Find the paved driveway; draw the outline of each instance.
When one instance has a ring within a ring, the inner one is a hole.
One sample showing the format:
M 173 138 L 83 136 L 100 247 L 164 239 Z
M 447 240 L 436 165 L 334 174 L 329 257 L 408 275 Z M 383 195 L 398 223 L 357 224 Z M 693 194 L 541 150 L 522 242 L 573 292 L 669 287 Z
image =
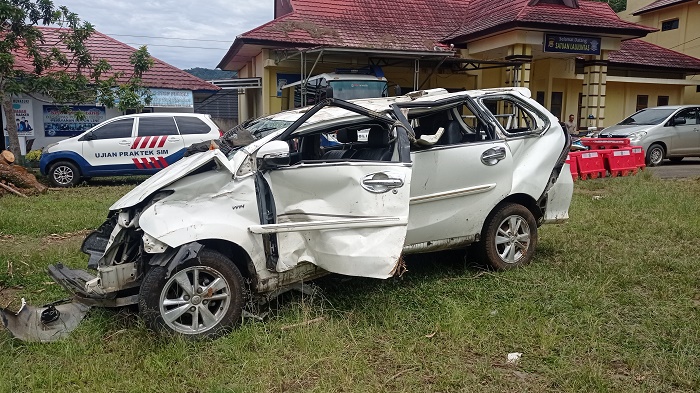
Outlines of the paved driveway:
M 667 160 L 665 160 L 659 167 L 648 168 L 655 176 L 668 179 L 675 178 L 700 178 L 700 158 L 685 158 L 679 163 L 673 163 Z

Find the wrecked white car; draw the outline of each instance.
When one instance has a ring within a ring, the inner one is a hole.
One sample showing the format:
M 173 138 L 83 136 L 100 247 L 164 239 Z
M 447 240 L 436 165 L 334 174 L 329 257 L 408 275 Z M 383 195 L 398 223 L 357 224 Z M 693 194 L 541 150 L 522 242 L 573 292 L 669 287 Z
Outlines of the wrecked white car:
M 217 336 L 240 323 L 246 303 L 329 273 L 386 279 L 402 271 L 402 255 L 458 248 L 477 242 L 487 262 L 498 270 L 517 267 L 532 261 L 540 224 L 566 221 L 574 185 L 568 169 L 562 171 L 571 140 L 555 118 L 533 99 L 527 89 L 499 89 L 451 93 L 436 89 L 395 97 L 353 101 L 328 99 L 315 106 L 277 115 L 264 120 L 278 129 L 263 137 L 253 135 L 246 143 L 192 154 L 148 179 L 111 206 L 107 221 L 84 240 L 83 251 L 90 255 L 88 266 L 94 273 L 70 269 L 60 264 L 48 268 L 51 276 L 74 295 L 74 303 L 45 308 L 26 307 L 18 315 L 2 312 L 3 323 L 19 338 L 47 341 L 61 336 L 78 323 L 88 306 L 116 307 L 138 304 L 140 314 L 150 327 L 193 337 Z M 358 139 L 358 133 L 367 135 L 365 142 Z

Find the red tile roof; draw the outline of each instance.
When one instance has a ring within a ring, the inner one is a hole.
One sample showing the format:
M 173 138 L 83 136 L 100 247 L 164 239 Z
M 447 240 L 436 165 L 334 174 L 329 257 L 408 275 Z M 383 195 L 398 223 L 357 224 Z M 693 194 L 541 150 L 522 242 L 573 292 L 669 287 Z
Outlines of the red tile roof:
M 272 42 L 301 46 L 326 46 L 411 51 L 432 51 L 437 43 L 445 43 L 446 39 L 473 35 L 510 23 L 549 25 L 556 28 L 605 31 L 624 31 L 631 35 L 643 36 L 654 29 L 621 20 L 607 4 L 593 1 L 579 1 L 580 8 L 570 8 L 563 5 L 546 4 L 528 5 L 529 0 L 445 0 L 437 1 L 415 0 L 291 0 L 292 12 L 239 36 L 237 40 Z
M 607 3 L 592 1 L 579 1 L 579 8 L 571 8 L 561 4 L 551 4 L 543 3 L 530 5 L 530 0 L 495 0 L 487 1 L 472 0 L 468 8 L 469 17 L 464 26 L 449 37 L 449 39 L 473 39 L 500 29 L 511 27 L 539 27 L 548 26 L 554 29 L 593 32 L 618 32 L 632 35 L 643 36 L 656 29 L 621 20 Z
M 700 72 L 700 59 L 693 57 L 638 39 L 623 41 L 620 50 L 611 53 L 609 57 L 610 62 L 623 65 L 628 65 L 658 67 L 676 69 L 686 71 Z
M 304 46 L 324 46 L 411 51 L 432 51 L 442 38 L 449 35 L 461 26 L 466 18 L 468 0 L 446 0 L 436 1 L 414 0 L 291 0 L 294 11 L 237 37 L 248 40 L 272 41 L 286 44 Z
M 648 5 L 637 10 L 631 15 L 639 15 L 645 13 L 650 12 L 671 6 L 677 5 L 695 0 L 656 0 Z
M 143 74 L 142 80 L 145 86 L 152 88 L 179 89 L 197 91 L 218 91 L 220 88 L 153 57 L 154 65 L 150 70 Z M 86 44 L 95 60 L 103 59 L 107 60 L 115 72 L 122 72 L 128 77 L 124 81 L 133 73 L 133 67 L 128 59 L 136 50 L 130 46 L 101 33 L 96 31 L 91 35 Z M 15 55 L 15 65 L 18 69 L 29 72 L 33 71 L 33 66 L 31 60 L 19 50 Z M 57 28 L 40 27 L 47 45 L 58 42 L 61 29 Z

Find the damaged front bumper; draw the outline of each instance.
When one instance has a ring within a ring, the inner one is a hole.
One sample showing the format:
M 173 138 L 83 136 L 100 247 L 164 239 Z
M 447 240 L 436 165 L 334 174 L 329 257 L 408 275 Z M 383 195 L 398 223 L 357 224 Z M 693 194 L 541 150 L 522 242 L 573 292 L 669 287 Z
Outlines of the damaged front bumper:
M 0 319 L 5 327 L 14 337 L 23 341 L 42 342 L 49 342 L 61 339 L 66 336 L 75 329 L 86 315 L 92 306 L 105 307 L 121 307 L 137 303 L 138 299 L 138 294 L 119 296 L 117 292 L 103 293 L 94 290 L 99 283 L 99 278 L 83 270 L 69 268 L 59 263 L 48 267 L 48 274 L 66 290 L 73 294 L 72 298 L 38 307 L 27 305 L 23 298 L 20 310 L 0 309 Z

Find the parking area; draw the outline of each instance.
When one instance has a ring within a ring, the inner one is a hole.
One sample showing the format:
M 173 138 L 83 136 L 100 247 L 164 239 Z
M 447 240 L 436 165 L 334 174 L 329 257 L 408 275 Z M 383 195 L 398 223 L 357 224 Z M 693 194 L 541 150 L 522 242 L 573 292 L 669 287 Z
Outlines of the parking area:
M 678 163 L 673 163 L 667 160 L 665 160 L 659 167 L 647 168 L 656 176 L 663 179 L 686 178 L 700 178 L 700 158 L 686 158 Z

